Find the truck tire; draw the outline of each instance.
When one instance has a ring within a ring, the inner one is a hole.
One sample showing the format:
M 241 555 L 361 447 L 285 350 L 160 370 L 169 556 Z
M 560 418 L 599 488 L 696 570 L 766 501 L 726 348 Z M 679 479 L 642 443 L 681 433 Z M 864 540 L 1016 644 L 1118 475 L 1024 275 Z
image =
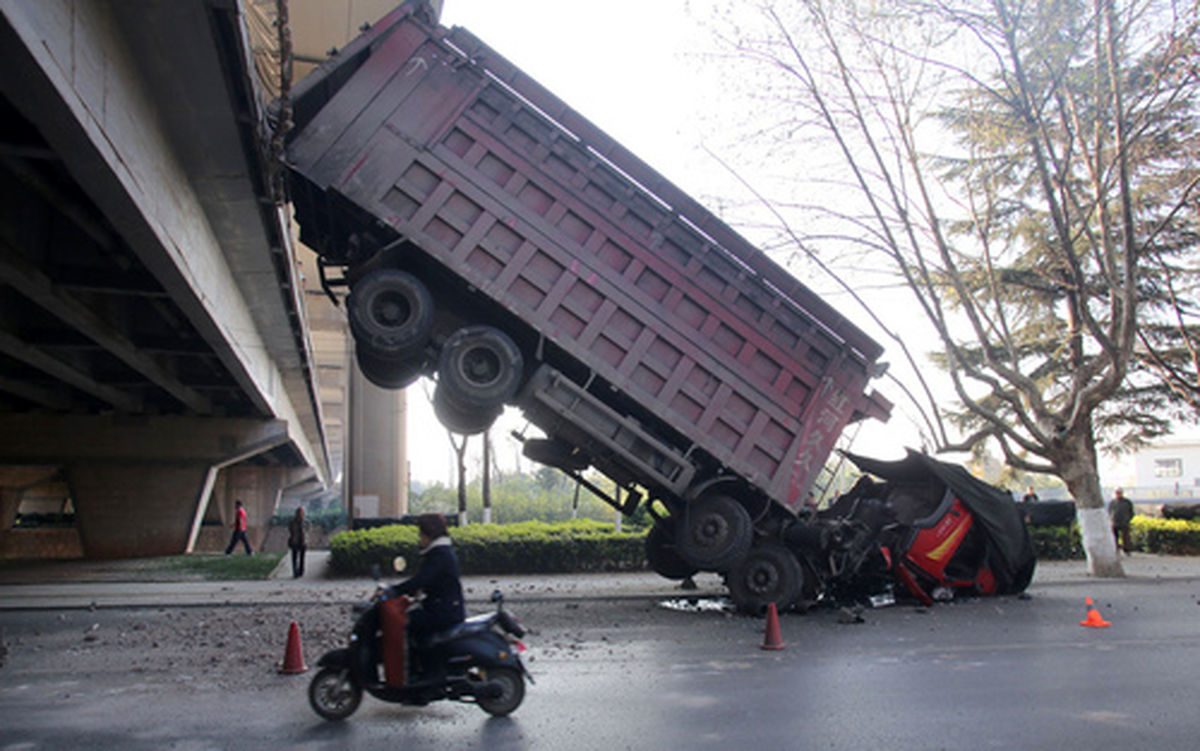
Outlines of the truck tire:
M 419 378 L 423 371 L 423 361 L 415 359 L 394 361 L 377 357 L 371 354 L 365 349 L 357 348 L 355 354 L 357 363 L 364 376 L 373 384 L 383 389 L 402 389 L 412 384 Z
M 438 369 L 439 388 L 447 402 L 464 410 L 487 410 L 499 408 L 514 396 L 521 382 L 523 373 L 523 359 L 519 349 L 507 334 L 491 326 L 480 325 L 461 328 L 452 334 L 442 347 Z
M 665 578 L 675 580 L 681 580 L 689 578 L 697 573 L 698 569 L 686 562 L 678 552 L 675 546 L 674 535 L 670 528 L 660 523 L 653 526 L 647 535 L 645 542 L 645 554 L 651 570 Z
M 446 400 L 440 382 L 434 393 L 433 404 L 435 415 L 445 428 L 454 433 L 465 435 L 475 435 L 485 432 L 494 422 L 504 409 L 500 406 L 489 409 L 466 409 Z
M 727 572 L 744 557 L 750 548 L 753 536 L 753 524 L 745 507 L 731 496 L 715 493 L 702 496 L 688 504 L 680 518 L 675 531 L 677 549 L 684 560 L 701 570 Z
M 395 360 L 408 358 L 426 345 L 433 327 L 435 306 L 429 290 L 418 278 L 407 272 L 396 269 L 380 269 L 372 272 L 355 284 L 347 301 L 347 313 L 351 331 L 360 348 L 365 348 L 376 358 Z
M 746 555 L 727 575 L 726 581 L 733 602 L 740 611 L 757 616 L 762 615 L 770 603 L 774 603 L 779 612 L 793 607 L 799 599 L 804 587 L 804 575 L 799 561 L 787 548 L 777 542 L 765 541 L 753 547 Z

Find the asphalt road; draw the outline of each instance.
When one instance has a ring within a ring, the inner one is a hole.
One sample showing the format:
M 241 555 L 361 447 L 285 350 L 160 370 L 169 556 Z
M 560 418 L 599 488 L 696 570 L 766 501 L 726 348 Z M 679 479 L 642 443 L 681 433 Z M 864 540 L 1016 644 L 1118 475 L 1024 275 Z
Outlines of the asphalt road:
M 479 600 L 494 583 L 509 587 L 511 608 L 531 630 L 527 658 L 537 681 L 511 719 L 490 719 L 475 707 L 443 703 L 417 709 L 388 705 L 368 697 L 346 723 L 325 723 L 309 710 L 304 694 L 309 675 L 281 676 L 270 665 L 242 666 L 243 678 L 228 664 L 210 670 L 163 645 L 148 656 L 110 641 L 126 664 L 105 663 L 73 640 L 91 623 L 98 632 L 192 628 L 196 618 L 246 620 L 262 610 L 238 603 L 201 603 L 183 607 L 11 608 L 13 587 L 0 587 L 0 624 L 10 651 L 0 674 L 0 750 L 68 748 L 127 749 L 622 749 L 981 749 L 1194 749 L 1200 693 L 1195 674 L 1200 658 L 1200 561 L 1136 556 L 1126 580 L 1091 580 L 1077 564 L 1042 565 L 1027 598 L 976 599 L 921 608 L 904 605 L 865 611 L 862 623 L 845 623 L 836 609 L 780 618 L 783 651 L 763 651 L 764 621 L 729 615 L 703 596 L 693 608 L 669 582 L 638 576 L 471 582 Z M 318 589 L 303 608 L 326 609 L 334 623 L 348 617 Z M 1111 627 L 1081 628 L 1088 596 Z M 294 605 L 263 605 L 276 618 L 288 618 Z M 321 646 L 305 638 L 310 665 Z M 714 582 L 702 582 L 701 596 L 714 592 Z

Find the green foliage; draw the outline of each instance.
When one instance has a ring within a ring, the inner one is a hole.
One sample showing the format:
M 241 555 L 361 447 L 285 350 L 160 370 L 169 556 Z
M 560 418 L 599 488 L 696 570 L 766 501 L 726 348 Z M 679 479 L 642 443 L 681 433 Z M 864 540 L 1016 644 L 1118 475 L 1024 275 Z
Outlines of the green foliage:
M 987 86 L 968 85 L 940 116 L 963 151 L 940 160 L 946 180 L 968 196 L 971 213 L 948 225 L 956 247 L 955 266 L 938 279 L 944 301 L 986 322 L 950 356 L 938 358 L 942 367 L 989 373 L 990 394 L 956 413 L 955 424 L 968 433 L 1000 421 L 1010 426 L 1058 424 L 1112 449 L 1127 449 L 1164 434 L 1171 419 L 1195 420 L 1200 391 L 1196 389 L 1195 343 L 1200 340 L 1196 306 L 1198 234 L 1195 213 L 1179 210 L 1193 199 L 1197 171 L 1193 155 L 1200 139 L 1200 79 L 1173 74 L 1194 51 L 1196 13 L 1177 15 L 1168 3 L 1145 3 L 1136 11 L 1120 1 L 1111 19 L 1095 12 L 1091 2 L 996 3 L 992 6 L 1011 15 L 1011 23 L 953 12 L 947 18 L 989 44 L 1006 66 L 976 79 Z M 1097 401 L 1086 418 L 1079 408 L 1081 389 Z M 1034 447 L 1026 434 L 1023 448 L 1048 458 L 1045 445 Z M 1142 14 L 1156 28 L 1152 35 L 1131 18 Z M 1109 39 L 1105 20 L 1116 21 L 1115 41 Z M 1122 180 L 1097 179 L 1097 173 L 1119 173 Z M 1121 101 L 1112 96 L 1116 81 L 1124 88 Z M 1137 328 L 1138 347 L 1128 334 Z M 1050 101 L 1071 105 L 1048 108 Z
M 1200 555 L 1200 522 L 1195 521 L 1153 518 L 1134 516 L 1131 527 L 1134 549 L 1160 554 L 1181 555 Z
M 191 554 L 167 557 L 159 560 L 165 569 L 205 580 L 215 581 L 236 580 L 265 580 L 277 566 L 283 554 L 256 552 L 256 555 Z
M 1200 521 L 1162 519 L 1135 515 L 1131 524 L 1131 537 L 1134 550 L 1160 555 L 1200 555 Z M 1039 560 L 1073 560 L 1084 559 L 1084 554 L 1078 524 L 1073 522 L 1070 526 L 1030 526 L 1030 532 Z
M 306 518 L 313 528 L 321 528 L 327 533 L 336 528 L 346 526 L 348 519 L 345 509 L 340 506 L 312 511 L 306 511 Z M 294 512 L 278 512 L 273 515 L 268 523 L 272 526 L 287 526 L 294 516 Z
M 493 479 L 491 486 L 492 521 L 497 524 L 510 524 L 528 521 L 561 522 L 577 518 L 611 522 L 617 514 L 616 510 L 584 488 L 579 488 L 576 508 L 576 483 L 563 473 L 548 467 L 542 467 L 532 473 L 507 473 Z M 457 488 L 437 483 L 410 497 L 409 510 L 412 514 L 435 512 L 450 516 L 458 514 Z M 480 479 L 476 479 L 466 487 L 468 517 L 473 520 L 482 520 L 482 496 Z M 643 509 L 622 522 L 634 528 L 648 528 L 649 522 Z M 612 487 L 612 482 L 597 476 L 588 479 L 605 490 Z
M 596 571 L 624 571 L 644 569 L 644 534 L 640 532 L 616 532 L 613 524 L 589 520 L 576 520 L 571 522 L 549 523 L 534 521 L 511 524 L 481 524 L 451 529 L 450 534 L 464 574 L 561 573 Z M 393 525 L 372 529 L 343 532 L 332 537 L 330 545 L 330 565 L 333 572 L 344 575 L 367 574 L 376 563 L 386 572 L 391 570 L 391 561 L 397 556 L 403 556 L 413 568 L 417 565 L 418 544 L 416 528 L 409 525 Z
M 1069 525 L 1039 526 L 1030 526 L 1029 530 L 1038 560 L 1077 560 L 1085 558 L 1078 523 L 1073 522 Z

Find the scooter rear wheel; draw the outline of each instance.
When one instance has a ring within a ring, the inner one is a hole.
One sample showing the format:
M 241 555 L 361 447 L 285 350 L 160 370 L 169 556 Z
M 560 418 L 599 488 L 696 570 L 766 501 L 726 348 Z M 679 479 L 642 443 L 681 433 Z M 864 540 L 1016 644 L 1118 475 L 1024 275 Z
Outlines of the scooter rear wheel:
M 326 667 L 319 671 L 309 684 L 308 695 L 311 706 L 315 712 L 326 720 L 335 721 L 343 720 L 355 712 L 361 702 L 362 688 L 357 682 L 350 678 L 345 670 Z
M 500 717 L 506 716 L 517 709 L 523 700 L 525 692 L 524 678 L 519 670 L 509 667 L 502 666 L 478 670 L 478 684 L 484 684 L 491 683 L 499 686 L 500 692 L 498 696 L 478 697 L 477 702 L 481 709 L 493 716 Z

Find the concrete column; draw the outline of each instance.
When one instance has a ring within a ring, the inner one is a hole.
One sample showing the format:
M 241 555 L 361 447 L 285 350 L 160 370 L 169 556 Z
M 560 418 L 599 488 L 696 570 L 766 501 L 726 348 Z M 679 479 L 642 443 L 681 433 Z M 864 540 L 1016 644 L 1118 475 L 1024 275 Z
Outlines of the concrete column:
M 0 414 L 0 459 L 15 465 L 64 465 L 75 503 L 77 525 L 86 557 L 153 556 L 184 553 L 197 532 L 222 471 L 289 443 L 285 424 L 277 420 L 222 418 L 98 416 L 34 416 Z M 233 484 L 247 486 L 247 505 L 258 517 L 259 535 L 270 517 L 286 470 L 267 464 L 246 475 L 235 472 Z
M 0 486 L 0 532 L 11 530 L 19 507 L 22 492 L 20 489 Z
M 12 529 L 24 489 L 34 486 L 53 477 L 60 469 L 55 466 L 0 466 L 0 531 L 7 531 Z
M 406 391 L 382 389 L 369 382 L 355 364 L 352 369 L 350 397 L 350 438 L 348 456 L 351 499 L 355 516 L 372 516 L 393 517 L 408 513 L 407 427 Z
M 67 472 L 75 500 L 77 522 L 85 554 L 88 558 L 114 558 L 181 554 L 185 549 L 197 490 L 203 483 L 209 466 L 203 462 L 113 462 L 79 461 L 69 463 Z

